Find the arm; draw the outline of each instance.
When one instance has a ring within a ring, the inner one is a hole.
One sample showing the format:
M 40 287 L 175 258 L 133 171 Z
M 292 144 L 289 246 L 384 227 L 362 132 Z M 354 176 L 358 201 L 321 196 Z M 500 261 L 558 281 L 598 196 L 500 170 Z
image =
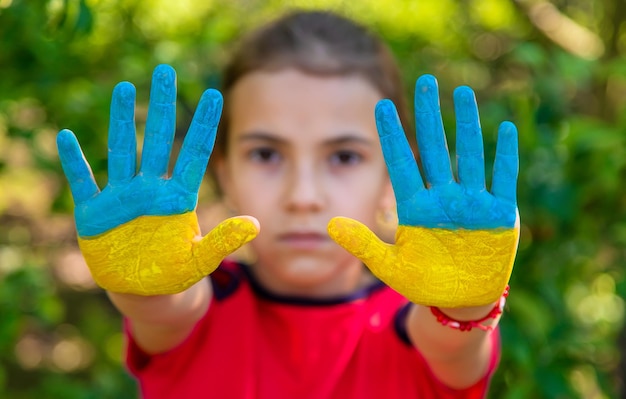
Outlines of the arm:
M 182 292 L 177 294 L 168 295 L 146 296 L 130 294 L 122 294 L 109 291 L 107 293 L 114 306 L 126 317 L 130 320 L 130 330 L 137 344 L 147 353 L 152 354 L 166 351 L 178 345 L 190 334 L 195 325 L 206 312 L 210 304 L 212 296 L 212 288 L 208 280 L 204 279 Z
M 99 189 L 74 134 L 68 130 L 62 130 L 56 139 L 62 166 L 70 186 L 75 205 L 74 212 L 80 249 L 96 282 L 109 292 L 111 299 L 121 312 L 130 319 L 133 334 L 142 347 L 151 353 L 169 349 L 185 338 L 208 307 L 212 293 L 204 278 L 219 266 L 222 259 L 258 234 L 258 222 L 251 217 L 241 216 L 225 220 L 203 237 L 200 232 L 195 211 L 199 189 L 213 145 L 222 104 L 221 94 L 214 90 L 208 90 L 203 94 L 182 146 L 171 177 L 167 175 L 175 129 L 176 77 L 172 67 L 161 65 L 154 72 L 140 169 L 136 170 L 136 143 L 134 117 L 135 90 L 131 84 L 124 82 L 117 85 L 113 92 L 108 142 L 108 182 L 104 190 Z
M 460 320 L 475 320 L 485 317 L 504 292 L 512 271 L 519 237 L 519 222 L 516 200 L 516 183 L 518 171 L 517 130 L 511 122 L 500 124 L 491 192 L 485 188 L 483 144 L 477 108 L 473 92 L 467 87 L 457 88 L 454 96 L 457 121 L 457 144 L 458 180 L 453 175 L 440 110 L 436 79 L 426 74 L 416 81 L 415 108 L 417 136 L 425 182 L 406 139 L 393 104 L 387 100 L 380 101 L 376 109 L 376 119 L 382 147 L 396 198 L 399 220 L 394 244 L 383 243 L 363 224 L 347 218 L 334 218 L 329 225 L 329 233 L 337 242 L 364 262 L 376 276 L 414 303 L 407 321 L 408 333 L 413 343 L 422 353 L 437 377 L 450 386 L 457 388 L 470 386 L 484 376 L 490 357 L 489 336 L 480 330 L 461 331 L 440 325 L 430 311 L 429 306 L 439 307 L 450 317 Z
M 459 174 L 459 183 L 469 195 L 476 191 L 486 194 L 478 198 L 480 202 L 487 203 L 494 198 L 502 201 L 486 211 L 493 215 L 481 215 L 482 225 L 474 226 L 466 224 L 473 215 L 461 214 L 457 219 L 462 227 L 500 228 L 513 227 L 514 238 L 493 249 L 510 253 L 517 248 L 517 226 L 519 222 L 515 205 L 515 183 L 517 172 L 517 148 L 513 141 L 516 137 L 510 126 L 503 125 L 500 132 L 495 166 L 492 196 L 486 191 L 484 183 L 484 169 L 482 139 L 480 132 L 479 118 L 473 94 L 468 88 L 459 88 L 455 93 L 455 105 L 457 117 L 457 147 Z M 407 320 L 407 330 L 412 342 L 421 352 L 428 361 L 433 371 L 443 382 L 452 387 L 459 388 L 470 386 L 485 375 L 491 357 L 492 347 L 488 332 L 476 328 L 466 332 L 462 332 L 440 324 L 427 306 L 413 305 Z M 437 87 L 434 81 L 423 81 L 416 86 L 416 100 L 423 108 L 434 110 L 417 117 L 421 130 L 431 130 L 440 125 L 438 113 L 439 106 L 435 96 Z M 494 308 L 495 303 L 489 303 L 483 306 L 477 306 L 441 309 L 444 314 L 455 320 L 468 321 L 481 319 Z M 424 160 L 431 163 L 440 162 L 447 163 L 447 154 L 441 151 L 432 159 Z M 421 137 L 422 144 L 428 149 L 434 149 L 437 145 L 429 141 L 429 137 Z M 500 317 L 484 321 L 483 325 L 495 328 Z M 499 279 L 500 285 L 508 282 L 509 276 L 506 272 Z M 474 206 L 472 210 L 480 215 L 480 208 Z M 514 257 L 507 262 L 512 266 Z M 499 282 L 496 276 L 491 282 Z M 472 289 L 480 289 L 476 285 Z
M 465 388 L 471 386 L 486 374 L 493 350 L 488 332 L 476 328 L 469 331 L 462 332 L 440 324 L 427 306 L 413 304 L 407 318 L 407 332 L 411 341 L 427 360 L 434 374 L 444 383 L 453 388 Z M 459 309 L 442 309 L 445 314 L 456 320 L 466 321 L 482 319 L 492 309 L 493 305 Z M 491 319 L 481 324 L 487 326 L 496 327 L 498 319 Z

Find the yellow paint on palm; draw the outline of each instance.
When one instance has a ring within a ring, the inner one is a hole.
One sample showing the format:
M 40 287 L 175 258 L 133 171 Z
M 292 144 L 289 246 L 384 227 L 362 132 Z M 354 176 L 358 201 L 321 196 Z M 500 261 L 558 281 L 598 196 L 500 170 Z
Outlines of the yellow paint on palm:
M 508 283 L 513 267 L 519 236 L 519 229 L 469 230 L 453 230 L 407 226 L 399 226 L 396 235 L 396 244 L 383 243 L 366 227 L 355 220 L 344 218 L 334 218 L 329 225 L 329 233 L 339 244 L 364 262 L 378 278 L 413 302 L 424 305 L 452 308 L 459 307 L 480 306 L 495 302 L 499 299 Z
M 259 233 L 256 225 L 248 218 L 236 217 L 225 220 L 204 237 L 200 237 L 200 230 L 195 212 L 190 212 L 179 215 L 163 216 L 142 216 L 100 235 L 93 237 L 78 237 L 79 246 L 95 280 L 101 287 L 114 292 L 144 295 L 161 295 L 182 292 L 215 270 L 219 265 L 223 258 L 254 238 Z

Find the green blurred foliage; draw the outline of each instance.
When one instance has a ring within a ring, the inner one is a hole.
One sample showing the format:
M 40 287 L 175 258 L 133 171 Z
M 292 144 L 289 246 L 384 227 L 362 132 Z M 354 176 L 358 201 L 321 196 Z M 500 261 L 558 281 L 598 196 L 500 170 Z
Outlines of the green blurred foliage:
M 0 0 L 0 329 L 0 398 L 136 398 L 136 383 L 126 374 L 122 360 L 121 319 L 104 294 L 91 283 L 76 247 L 71 198 L 57 158 L 54 135 L 64 126 L 76 131 L 99 182 L 105 181 L 108 110 L 111 90 L 118 81 L 127 80 L 137 85 L 137 131 L 143 131 L 152 67 L 163 62 L 175 66 L 179 81 L 179 124 L 182 135 L 203 89 L 219 86 L 220 71 L 231 44 L 242 32 L 294 7 L 329 8 L 362 22 L 384 37 L 392 47 L 402 67 L 409 99 L 415 79 L 424 72 L 434 74 L 439 80 L 444 121 L 450 143 L 454 141 L 453 87 L 467 84 L 475 89 L 481 113 L 488 167 L 492 163 L 497 125 L 503 120 L 514 120 L 520 132 L 519 204 L 523 234 L 511 283 L 511 295 L 502 321 L 503 355 L 490 398 L 623 398 L 623 354 L 626 349 L 624 314 L 626 246 L 626 193 L 621 184 L 626 181 L 626 24 L 626 11 L 619 0 L 552 0 L 428 0 L 364 1 L 147 0 Z M 210 189 L 203 188 L 201 204 L 211 199 Z

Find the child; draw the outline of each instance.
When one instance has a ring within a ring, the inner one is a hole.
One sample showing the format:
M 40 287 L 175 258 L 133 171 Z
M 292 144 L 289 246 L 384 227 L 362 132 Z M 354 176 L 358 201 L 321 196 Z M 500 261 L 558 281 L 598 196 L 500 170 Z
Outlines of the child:
M 515 126 L 505 121 L 500 127 L 491 193 L 485 189 L 482 139 L 474 96 L 467 86 L 455 90 L 459 182 L 452 175 L 439 108 L 436 80 L 430 75 L 417 80 L 415 97 L 417 137 L 425 183 L 401 126 L 404 108 L 398 72 L 384 44 L 355 23 L 330 13 L 313 11 L 292 13 L 250 34 L 236 51 L 224 74 L 224 112 L 220 93 L 208 89 L 201 98 L 170 179 L 167 174 L 175 120 L 175 73 L 167 65 L 155 68 L 140 169 L 135 168 L 134 87 L 121 82 L 113 92 L 109 138 L 109 183 L 100 193 L 74 135 L 65 129 L 58 136 L 59 153 L 74 196 L 79 244 L 94 277 L 124 316 L 128 340 L 127 363 L 147 398 L 484 398 L 499 357 L 498 319 L 503 306 L 516 249 L 519 229 L 516 204 L 517 150 Z M 219 119 L 221 128 L 210 160 L 226 202 L 238 216 L 226 220 L 202 238 L 195 214 L 197 194 L 213 145 Z M 380 217 L 397 208 L 399 222 L 394 245 L 376 238 Z M 256 260 L 246 265 L 224 258 L 248 241 Z

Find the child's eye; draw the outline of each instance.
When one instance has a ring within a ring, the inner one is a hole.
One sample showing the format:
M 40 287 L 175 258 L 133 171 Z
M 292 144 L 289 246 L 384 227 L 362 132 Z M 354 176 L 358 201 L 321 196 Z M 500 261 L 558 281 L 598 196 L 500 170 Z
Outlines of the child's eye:
M 361 161 L 363 157 L 359 153 L 352 151 L 345 150 L 343 151 L 338 151 L 331 155 L 331 159 L 330 160 L 333 165 L 353 165 Z
M 250 151 L 249 155 L 251 160 L 262 163 L 274 163 L 280 161 L 280 154 L 275 150 L 271 148 L 257 148 Z

